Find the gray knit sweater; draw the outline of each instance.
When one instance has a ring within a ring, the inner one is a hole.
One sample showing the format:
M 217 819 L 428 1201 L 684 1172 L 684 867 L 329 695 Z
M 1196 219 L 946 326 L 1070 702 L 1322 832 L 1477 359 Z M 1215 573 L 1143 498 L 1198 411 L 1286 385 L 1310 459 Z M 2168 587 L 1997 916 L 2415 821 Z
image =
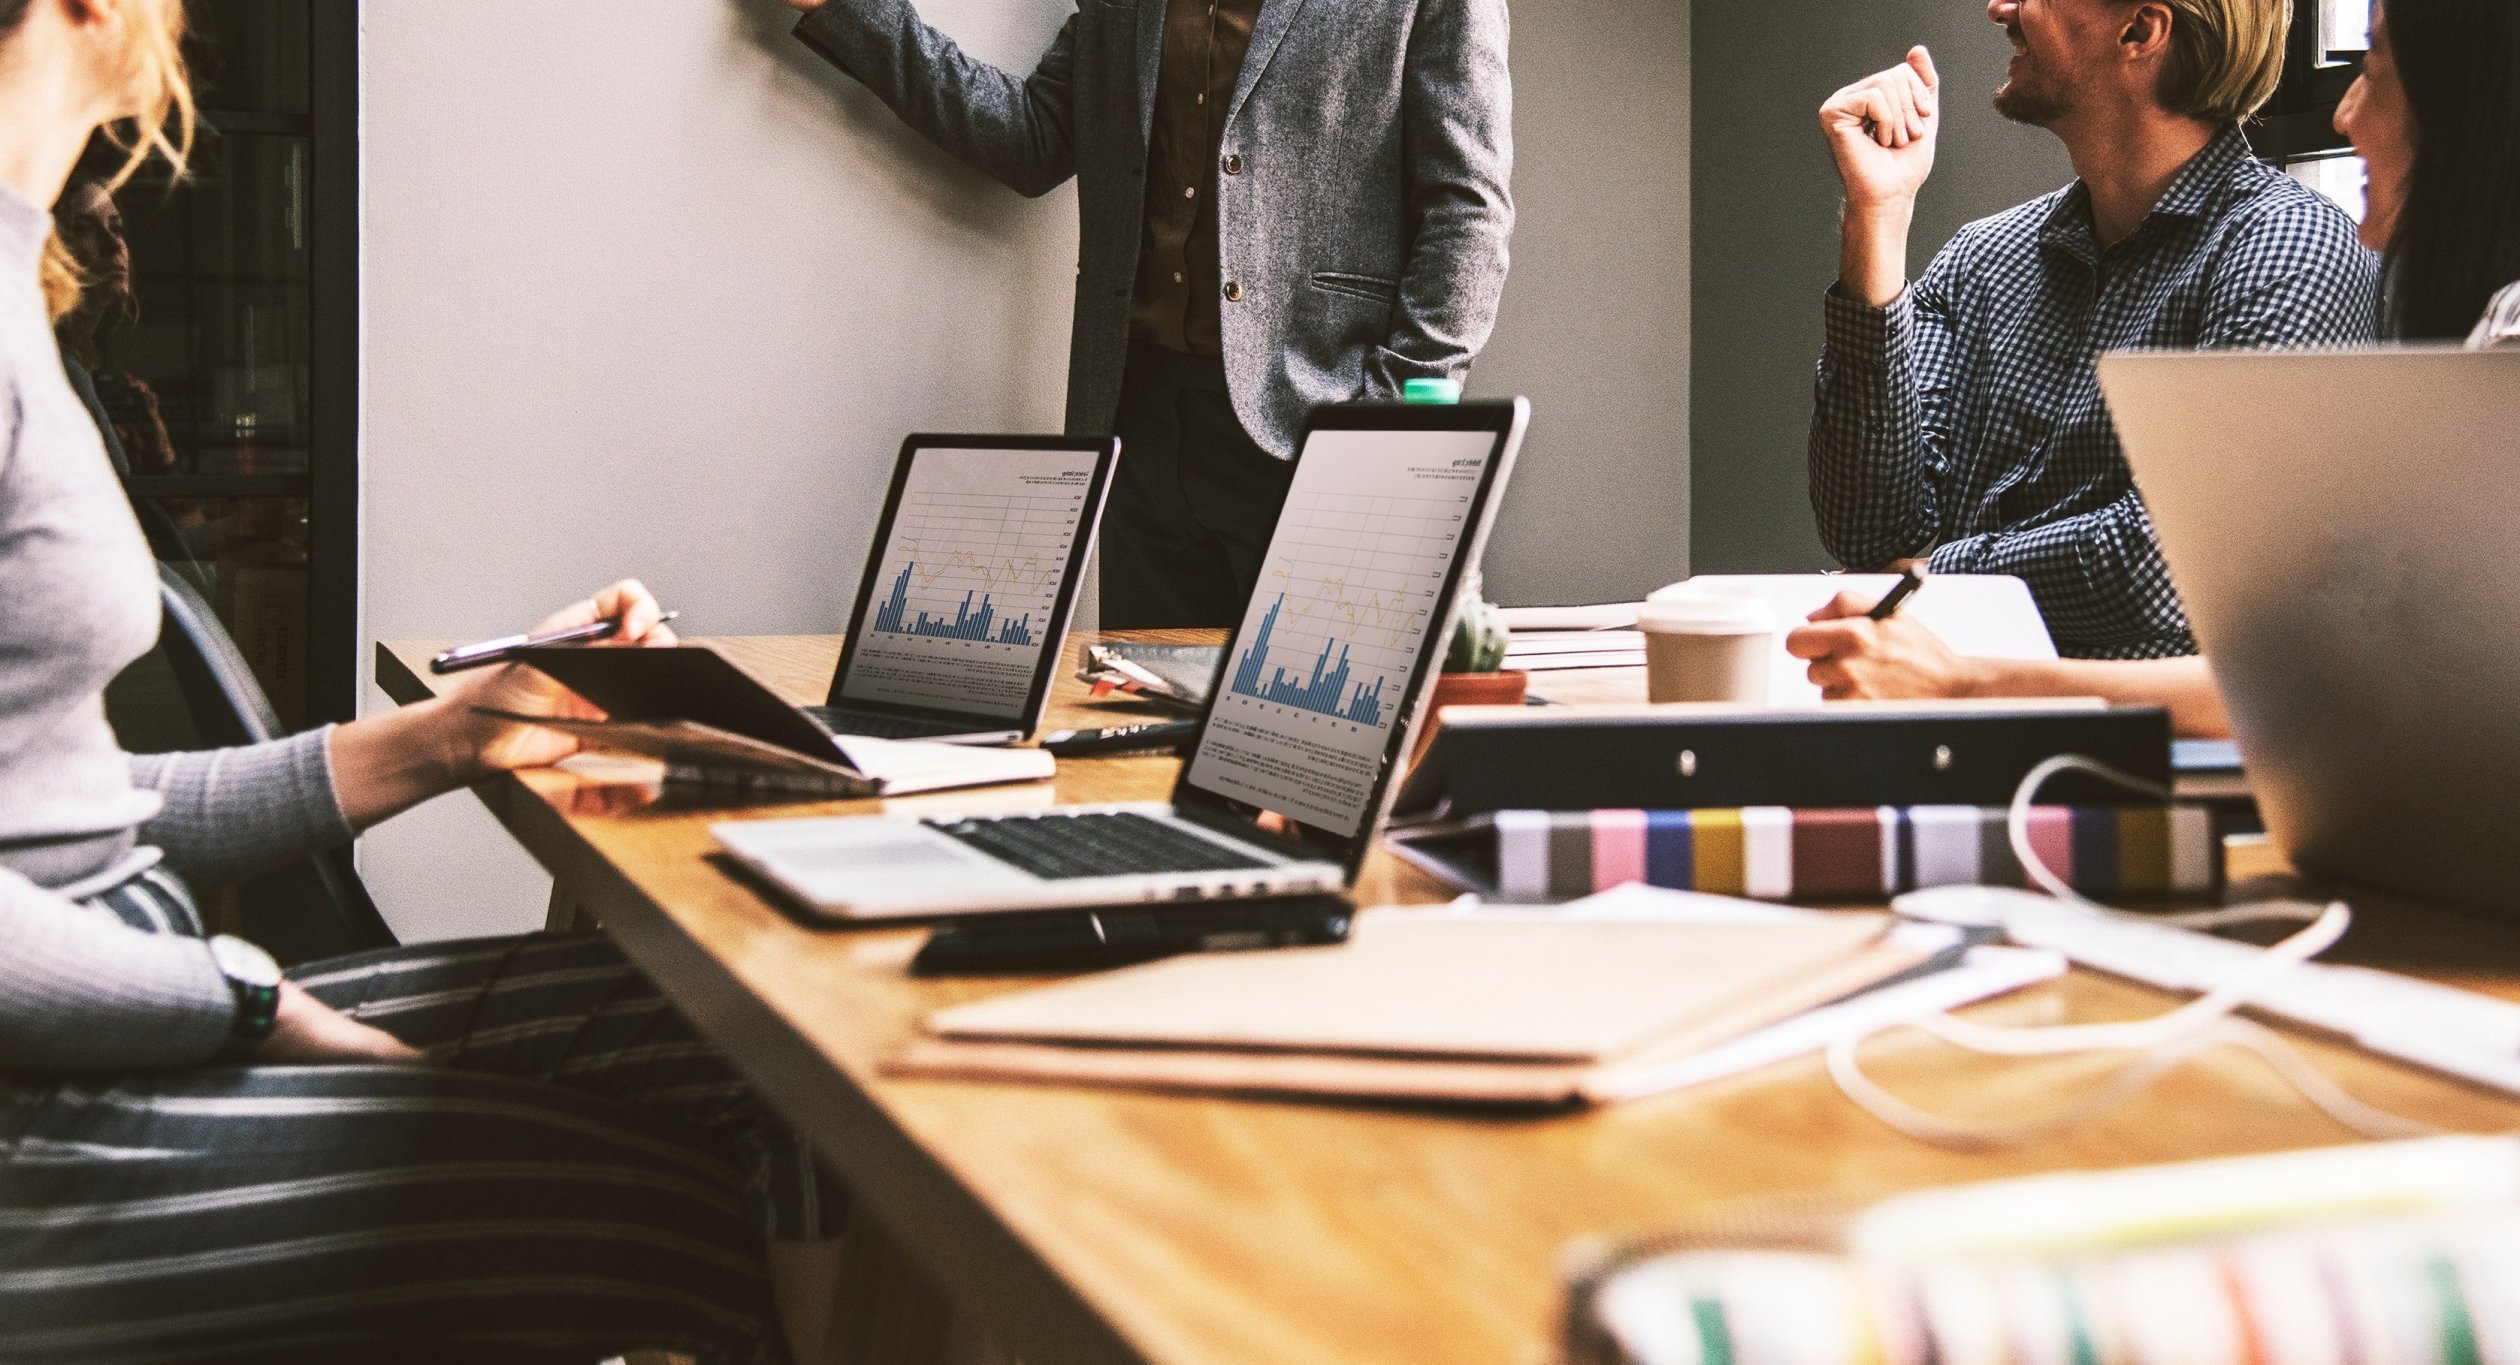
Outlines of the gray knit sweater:
M 159 614 L 154 564 L 92 422 L 67 381 L 41 297 L 37 269 L 50 218 L 20 196 L 0 187 L 0 1074 L 171 1067 L 203 1062 L 224 1043 L 233 1011 L 232 994 L 200 941 L 138 932 L 83 900 L 163 861 L 180 875 L 225 880 L 351 837 L 333 790 L 326 732 L 220 753 L 133 758 L 121 752 L 104 716 L 103 686 L 154 643 Z

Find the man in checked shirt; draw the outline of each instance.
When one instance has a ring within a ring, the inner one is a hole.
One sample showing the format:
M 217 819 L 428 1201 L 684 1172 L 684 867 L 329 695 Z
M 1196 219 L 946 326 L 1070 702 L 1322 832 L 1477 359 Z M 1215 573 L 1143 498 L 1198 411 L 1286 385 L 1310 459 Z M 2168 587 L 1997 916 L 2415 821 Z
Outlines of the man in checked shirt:
M 2065 143 L 2079 179 L 2065 189 L 1963 228 L 1913 284 L 1905 276 L 1912 209 L 1935 161 L 1941 91 L 1931 56 L 1920 46 L 1900 65 L 1840 90 L 1819 113 L 1846 190 L 1840 279 L 1826 297 L 1826 336 L 1809 449 L 1811 495 L 1824 544 L 1848 567 L 1871 570 L 1919 557 L 1935 572 L 2019 575 L 2031 586 L 2061 653 L 2070 658 L 2154 659 L 2196 651 L 2097 386 L 2094 358 L 2112 349 L 2275 347 L 2367 343 L 2379 332 L 2379 259 L 2357 243 L 2355 224 L 2338 208 L 2253 158 L 2238 126 L 2276 91 L 2290 6 L 2283 0 L 1991 0 L 1988 16 L 2008 34 L 2015 53 L 1994 105 L 2007 118 L 2049 129 Z

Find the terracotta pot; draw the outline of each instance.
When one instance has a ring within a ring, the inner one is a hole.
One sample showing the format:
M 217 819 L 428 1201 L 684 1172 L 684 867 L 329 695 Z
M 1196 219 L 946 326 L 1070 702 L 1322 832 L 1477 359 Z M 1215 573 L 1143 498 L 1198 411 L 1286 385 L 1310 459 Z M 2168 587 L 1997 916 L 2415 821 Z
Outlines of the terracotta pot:
M 1525 701 L 1529 682 L 1529 674 L 1519 669 L 1487 673 L 1443 673 L 1439 675 L 1429 702 L 1429 716 L 1418 732 L 1410 758 L 1412 765 L 1430 744 L 1439 725 L 1444 707 L 1461 705 L 1520 705 Z

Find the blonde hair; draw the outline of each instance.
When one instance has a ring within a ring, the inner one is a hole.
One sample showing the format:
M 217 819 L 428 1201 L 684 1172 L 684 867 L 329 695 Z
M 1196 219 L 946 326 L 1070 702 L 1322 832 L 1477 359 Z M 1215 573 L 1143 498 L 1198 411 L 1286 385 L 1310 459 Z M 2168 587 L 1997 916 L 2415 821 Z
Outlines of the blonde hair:
M 2239 123 L 2251 117 L 2273 97 L 2280 83 L 2293 0 L 2167 0 L 2175 16 L 2171 37 L 2171 54 L 2163 74 L 2159 98 L 2172 112 L 2214 123 Z
M 121 87 L 136 113 L 104 128 L 105 139 L 125 153 L 124 162 L 105 183 L 109 192 L 126 184 L 154 156 L 163 157 L 177 178 L 183 174 L 195 141 L 197 113 L 182 47 L 186 24 L 183 0 L 122 0 L 126 22 Z M 56 231 L 46 241 L 41 264 L 41 282 L 48 309 L 56 320 L 77 308 L 86 280 Z M 0 1 L 0 41 L 22 20 L 26 3 Z

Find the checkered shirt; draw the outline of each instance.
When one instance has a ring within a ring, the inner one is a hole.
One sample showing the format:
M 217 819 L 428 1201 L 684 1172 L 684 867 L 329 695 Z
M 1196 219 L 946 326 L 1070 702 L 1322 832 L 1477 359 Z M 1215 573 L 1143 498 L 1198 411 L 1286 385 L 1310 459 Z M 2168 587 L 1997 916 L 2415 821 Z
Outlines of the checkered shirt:
M 1963 228 L 1901 298 L 1879 310 L 1830 292 L 1809 452 L 1811 497 L 1825 546 L 1847 567 L 1872 570 L 1898 558 L 1928 553 L 1934 572 L 2018 575 L 2027 581 L 2064 656 L 2129 659 L 2194 654 L 2196 647 L 2097 385 L 2095 357 L 2113 350 L 2285 347 L 2364 344 L 2379 336 L 2379 259 L 2357 243 L 2355 224 L 2335 206 L 2255 159 L 2236 126 L 2218 136 L 2183 169 L 2135 232 L 2104 251 L 2097 244 L 2082 183 Z

